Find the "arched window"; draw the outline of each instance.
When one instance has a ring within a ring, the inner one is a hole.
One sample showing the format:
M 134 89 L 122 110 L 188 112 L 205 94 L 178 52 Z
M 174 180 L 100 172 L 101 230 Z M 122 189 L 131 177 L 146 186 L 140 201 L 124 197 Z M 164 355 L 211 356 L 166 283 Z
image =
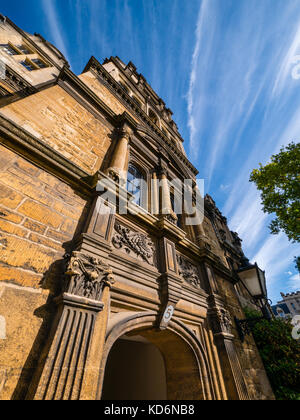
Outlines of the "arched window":
M 145 192 L 143 187 L 144 185 L 145 177 L 141 171 L 133 164 L 131 163 L 128 168 L 127 181 L 127 191 L 133 195 L 134 197 L 133 202 L 138 205 L 145 208 Z

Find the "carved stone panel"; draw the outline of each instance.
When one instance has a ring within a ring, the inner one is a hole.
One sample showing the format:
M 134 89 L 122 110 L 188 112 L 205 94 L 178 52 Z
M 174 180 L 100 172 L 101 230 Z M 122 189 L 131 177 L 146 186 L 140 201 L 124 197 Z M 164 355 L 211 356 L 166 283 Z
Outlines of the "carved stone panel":
M 86 298 L 93 300 L 100 301 L 102 295 L 103 289 L 107 286 L 111 287 L 114 283 L 114 279 L 110 268 L 102 259 L 93 257 L 79 252 L 73 252 L 68 265 L 66 274 L 68 279 L 65 291 L 70 294 Z
M 193 264 L 187 259 L 180 255 L 177 255 L 177 259 L 179 270 L 179 275 L 188 283 L 194 287 L 200 289 L 202 289 L 200 276 L 199 273 L 197 266 Z
M 124 251 L 128 255 L 138 259 L 151 265 L 155 265 L 155 246 L 153 242 L 147 235 L 140 232 L 134 231 L 127 227 L 122 225 L 118 222 L 116 222 L 114 227 L 114 231 L 112 239 L 112 243 L 115 248 Z
M 223 332 L 229 334 L 231 334 L 232 328 L 232 320 L 230 314 L 226 309 L 222 308 L 216 308 L 212 316 L 212 320 L 213 328 L 216 333 Z

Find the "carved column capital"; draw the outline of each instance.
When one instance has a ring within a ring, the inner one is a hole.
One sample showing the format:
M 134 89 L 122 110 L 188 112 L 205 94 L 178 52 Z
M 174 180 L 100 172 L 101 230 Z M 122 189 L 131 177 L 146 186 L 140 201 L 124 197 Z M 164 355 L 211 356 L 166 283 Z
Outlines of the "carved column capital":
M 100 301 L 104 289 L 107 285 L 110 289 L 115 282 L 111 269 L 102 259 L 88 255 L 78 251 L 74 251 L 68 263 L 67 271 L 66 273 L 67 279 L 65 291 L 69 294 L 78 296 L 93 300 Z
M 119 131 L 119 137 L 120 139 L 124 139 L 128 141 L 129 143 L 131 136 L 131 132 L 125 129 L 123 129 Z
M 232 326 L 233 324 L 230 313 L 226 309 L 222 308 L 215 308 L 211 313 L 211 317 L 213 329 L 216 334 L 223 333 L 227 334 L 231 334 L 232 332 Z

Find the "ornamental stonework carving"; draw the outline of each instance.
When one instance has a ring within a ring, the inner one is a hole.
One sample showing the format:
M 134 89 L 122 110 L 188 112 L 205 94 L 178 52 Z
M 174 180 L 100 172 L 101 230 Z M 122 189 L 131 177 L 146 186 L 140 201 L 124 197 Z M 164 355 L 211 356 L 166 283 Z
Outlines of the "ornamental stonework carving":
M 115 248 L 122 250 L 128 254 L 140 259 L 145 262 L 151 265 L 154 265 L 154 254 L 155 248 L 154 244 L 150 238 L 146 235 L 142 233 L 132 231 L 132 230 L 118 223 L 116 223 L 114 227 L 115 232 L 112 239 L 112 243 Z
M 177 255 L 177 261 L 179 269 L 179 275 L 184 278 L 185 281 L 196 288 L 201 289 L 201 282 L 198 270 L 196 266 L 194 265 L 188 260 L 179 255 Z
M 93 257 L 79 252 L 73 252 L 68 264 L 66 274 L 68 281 L 66 287 L 66 292 L 74 295 L 98 301 L 100 301 L 102 296 L 103 291 L 106 286 L 110 287 L 115 283 L 111 268 L 100 258 Z
M 213 327 L 216 333 L 217 332 L 224 332 L 230 334 L 231 334 L 232 328 L 232 322 L 230 314 L 226 309 L 222 308 L 217 308 L 213 316 Z

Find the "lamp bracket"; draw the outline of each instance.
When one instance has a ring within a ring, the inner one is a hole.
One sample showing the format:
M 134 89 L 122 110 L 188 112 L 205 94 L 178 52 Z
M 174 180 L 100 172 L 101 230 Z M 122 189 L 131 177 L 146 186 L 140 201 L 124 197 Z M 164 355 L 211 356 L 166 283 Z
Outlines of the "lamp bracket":
M 257 322 L 262 320 L 266 318 L 263 315 L 262 317 L 258 317 L 249 319 L 241 320 L 235 317 L 234 319 L 236 324 L 237 330 L 240 338 L 242 342 L 244 342 L 245 336 L 251 334 Z

